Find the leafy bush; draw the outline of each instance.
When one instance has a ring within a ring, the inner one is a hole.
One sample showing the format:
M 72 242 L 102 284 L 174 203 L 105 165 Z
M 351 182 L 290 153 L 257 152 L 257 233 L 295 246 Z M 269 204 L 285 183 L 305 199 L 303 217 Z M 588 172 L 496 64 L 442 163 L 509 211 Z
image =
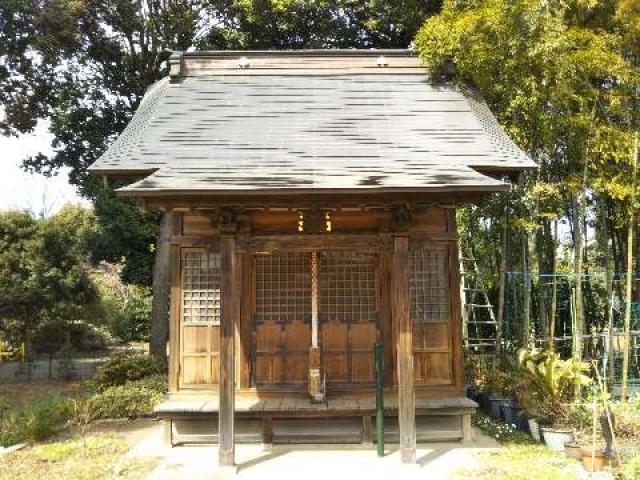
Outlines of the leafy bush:
M 70 345 L 75 351 L 82 352 L 89 352 L 99 350 L 104 350 L 112 340 L 109 334 L 104 330 L 100 328 L 82 321 L 78 321 L 72 322 L 58 319 L 46 322 L 39 327 L 34 336 L 33 342 L 35 350 L 41 353 L 56 353 L 65 346 Z
M 139 380 L 149 376 L 162 373 L 162 366 L 154 359 L 147 355 L 121 353 L 113 356 L 97 370 L 94 380 L 97 389 L 102 390 L 110 387 L 123 385 L 129 381 Z
M 20 425 L 18 412 L 13 408 L 5 397 L 0 396 L 0 447 L 6 447 L 18 442 L 20 439 Z
M 71 406 L 68 398 L 58 394 L 33 401 L 25 406 L 22 412 L 20 422 L 23 429 L 23 438 L 33 441 L 40 441 L 49 437 L 54 434 L 57 427 L 69 419 L 71 412 Z
M 128 301 L 113 321 L 111 328 L 114 335 L 122 341 L 148 341 L 150 337 L 151 313 L 152 296 L 149 288 L 138 286 L 129 286 L 129 292 Z
M 152 415 L 154 407 L 163 400 L 166 389 L 166 377 L 162 375 L 155 375 L 140 380 L 128 382 L 124 385 L 110 386 L 90 397 L 90 405 L 85 410 L 93 411 L 96 418 L 132 418 Z
M 636 480 L 640 478 L 640 454 L 636 454 L 636 455 L 629 459 L 624 462 L 621 469 L 621 478 L 625 480 Z
M 615 434 L 617 438 L 622 439 L 635 440 L 640 444 L 640 397 L 632 397 L 627 404 L 619 402 L 609 402 L 610 407 L 615 417 Z
M 28 404 L 21 410 L 12 407 L 6 402 L 0 402 L 0 445 L 5 447 L 24 440 L 35 441 L 41 441 L 53 435 L 58 427 L 69 419 L 71 412 L 69 399 L 59 394 L 34 400 Z
M 518 383 L 516 390 L 519 399 L 528 413 L 545 419 L 555 426 L 572 426 L 575 412 L 571 411 L 570 406 L 574 399 L 574 386 L 589 386 L 592 382 L 591 378 L 586 375 L 590 368 L 588 364 L 572 359 L 562 360 L 557 353 L 550 351 L 533 348 L 531 349 L 521 349 L 518 354 Z

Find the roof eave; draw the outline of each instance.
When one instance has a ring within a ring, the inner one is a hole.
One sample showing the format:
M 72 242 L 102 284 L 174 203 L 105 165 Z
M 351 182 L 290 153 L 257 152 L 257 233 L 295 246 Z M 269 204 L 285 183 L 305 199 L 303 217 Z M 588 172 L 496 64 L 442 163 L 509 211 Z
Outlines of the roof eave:
M 491 185 L 444 186 L 432 187 L 409 187 L 343 188 L 310 188 L 306 189 L 300 188 L 229 190 L 220 189 L 216 190 L 210 189 L 185 190 L 177 189 L 156 189 L 152 190 L 132 189 L 125 187 L 115 190 L 118 196 L 134 198 L 165 197 L 202 197 L 206 196 L 211 197 L 219 196 L 230 197 L 234 196 L 241 197 L 253 196 L 258 197 L 262 196 L 303 195 L 334 195 L 338 194 L 353 195 L 403 194 L 458 193 L 495 193 L 508 191 L 512 188 L 509 182 Z

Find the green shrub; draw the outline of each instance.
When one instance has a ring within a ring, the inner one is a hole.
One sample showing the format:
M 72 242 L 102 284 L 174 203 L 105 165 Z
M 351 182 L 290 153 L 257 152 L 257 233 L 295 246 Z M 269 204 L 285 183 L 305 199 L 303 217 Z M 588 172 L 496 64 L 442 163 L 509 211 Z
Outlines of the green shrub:
M 0 402 L 0 445 L 5 447 L 25 440 L 34 441 L 41 441 L 53 435 L 58 427 L 69 419 L 71 413 L 69 400 L 62 395 L 58 394 L 37 399 L 29 403 L 21 410 L 12 407 L 6 402 Z
M 0 447 L 6 447 L 18 442 L 20 439 L 20 434 L 21 428 L 19 415 L 17 411 L 13 408 L 5 397 L 0 396 Z
M 625 480 L 636 480 L 640 478 L 640 453 L 639 453 L 624 462 L 621 469 L 621 478 Z
M 90 400 L 91 408 L 99 418 L 132 418 L 153 415 L 153 408 L 163 400 L 166 389 L 166 377 L 162 375 L 154 375 L 140 380 L 127 382 L 125 385 L 110 386 L 93 395 Z
M 20 422 L 23 429 L 23 433 L 22 437 L 27 440 L 36 441 L 40 441 L 49 437 L 55 433 L 57 427 L 64 423 L 70 418 L 71 410 L 71 405 L 69 399 L 59 394 L 35 400 L 25 406 L 22 412 Z
M 41 325 L 35 333 L 33 340 L 34 349 L 40 353 L 56 353 L 65 346 L 71 345 L 75 351 L 82 352 L 90 352 L 104 350 L 112 340 L 109 334 L 103 329 L 82 321 L 51 320 Z
M 111 325 L 111 329 L 114 336 L 123 341 L 149 341 L 150 335 L 152 297 L 150 289 L 146 287 L 131 286 L 129 292 L 129 297 L 126 304 L 114 319 Z
M 162 373 L 162 367 L 156 360 L 147 355 L 121 353 L 113 356 L 97 370 L 94 380 L 97 389 L 100 390 L 110 387 L 123 385 L 129 381 L 139 380 L 152 375 Z

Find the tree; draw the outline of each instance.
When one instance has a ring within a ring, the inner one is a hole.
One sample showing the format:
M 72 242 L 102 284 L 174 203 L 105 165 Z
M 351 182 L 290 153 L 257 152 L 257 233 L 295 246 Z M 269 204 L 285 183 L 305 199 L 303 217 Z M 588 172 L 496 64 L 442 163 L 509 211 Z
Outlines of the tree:
M 167 74 L 167 60 L 173 50 L 250 48 L 407 47 L 425 17 L 438 11 L 441 1 L 408 0 L 392 2 L 377 0 L 371 2 L 290 0 L 6 0 L 0 4 L 0 101 L 4 106 L 5 117 L 0 120 L 0 130 L 7 134 L 30 132 L 39 120 L 47 119 L 54 137 L 52 155 L 39 154 L 24 161 L 27 169 L 48 174 L 63 166 L 71 167 L 70 178 L 84 195 L 94 200 L 103 235 L 95 248 L 96 259 L 124 260 L 123 274 L 126 280 L 147 285 L 152 284 L 153 245 L 156 241 L 160 214 L 143 214 L 130 203 L 117 198 L 96 179 L 88 176 L 86 170 L 124 128 L 148 86 Z M 165 335 L 162 325 L 167 321 L 165 309 L 160 305 L 154 310 L 152 331 Z M 153 344 L 163 345 L 167 339 L 161 339 Z M 154 353 L 162 357 L 164 348 Z
M 83 220 L 84 214 L 81 209 L 71 208 L 62 210 L 60 214 L 49 219 L 37 220 L 29 213 L 17 211 L 0 212 L 0 319 L 3 331 L 13 331 L 18 340 L 24 342 L 30 356 L 32 334 L 43 321 L 77 319 L 83 308 L 97 300 L 97 292 L 88 275 L 84 260 L 84 229 L 88 225 Z
M 529 246 L 521 255 L 548 268 L 555 263 L 555 252 L 544 245 L 555 245 L 550 222 L 559 218 L 568 219 L 572 236 L 573 264 L 577 295 L 576 356 L 582 356 L 582 335 L 587 332 L 582 293 L 584 281 L 588 212 L 595 200 L 611 203 L 623 212 L 629 198 L 631 170 L 628 160 L 632 134 L 639 124 L 637 94 L 640 81 L 638 66 L 637 3 L 626 1 L 592 0 L 549 1 L 545 0 L 518 0 L 458 1 L 444 1 L 442 13 L 427 20 L 416 38 L 416 45 L 425 64 L 433 76 L 442 75 L 448 62 L 455 64 L 454 82 L 470 85 L 481 93 L 511 137 L 539 163 L 540 169 L 523 180 L 527 196 L 519 199 L 514 210 L 515 222 L 522 225 L 520 237 L 529 235 Z M 495 207 L 486 208 L 488 231 L 500 224 Z M 485 248 L 492 249 L 489 240 Z

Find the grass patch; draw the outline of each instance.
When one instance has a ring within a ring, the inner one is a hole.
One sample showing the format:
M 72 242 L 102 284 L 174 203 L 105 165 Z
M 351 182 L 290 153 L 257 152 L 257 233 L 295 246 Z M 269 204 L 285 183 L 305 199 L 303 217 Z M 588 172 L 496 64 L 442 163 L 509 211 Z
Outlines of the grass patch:
M 144 479 L 159 460 L 154 458 L 144 459 L 130 459 L 122 458 L 128 447 L 126 442 L 118 435 L 107 433 L 88 434 L 85 438 L 74 437 L 38 445 L 7 455 L 0 457 L 0 480 L 55 479 L 94 480 L 109 478 L 125 478 L 129 480 Z
M 477 467 L 462 473 L 475 480 L 492 480 L 496 479 L 505 480 L 576 480 L 576 461 L 567 458 L 563 453 L 554 452 L 543 445 L 537 444 L 509 443 L 497 450 L 477 453 Z
M 536 442 L 527 434 L 517 430 L 513 425 L 508 425 L 490 418 L 482 414 L 475 414 L 472 422 L 488 436 L 500 442 L 502 447 L 498 449 L 476 453 L 477 467 L 471 470 L 462 471 L 463 478 L 472 478 L 476 480 L 492 480 L 496 479 L 505 480 L 576 480 L 576 462 L 566 457 L 564 453 L 554 452 L 544 445 Z

